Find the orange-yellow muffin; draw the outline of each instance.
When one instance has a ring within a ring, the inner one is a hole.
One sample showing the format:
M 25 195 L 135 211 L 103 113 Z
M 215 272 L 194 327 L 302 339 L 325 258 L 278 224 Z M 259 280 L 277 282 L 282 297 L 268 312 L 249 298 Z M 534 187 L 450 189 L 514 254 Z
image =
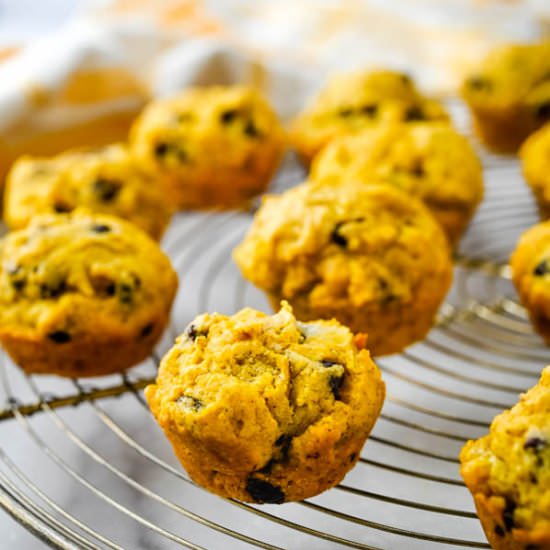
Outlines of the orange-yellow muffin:
M 550 119 L 550 41 L 541 43 L 526 45 L 507 45 L 496 48 L 482 61 L 480 65 L 462 84 L 462 94 L 471 110 L 475 127 L 480 137 L 487 146 L 499 152 L 515 152 L 527 136 Z
M 522 235 L 510 260 L 513 280 L 522 302 L 526 308 L 535 327 L 548 344 L 550 344 L 550 221 L 537 224 Z
M 278 503 L 302 500 L 315 495 L 337 484 L 358 460 L 361 449 L 379 414 L 384 399 L 385 387 L 378 370 L 364 347 L 365 335 L 354 336 L 347 328 L 334 321 L 316 321 L 308 323 L 297 321 L 288 305 L 284 304 L 281 311 L 272 316 L 247 308 L 230 317 L 216 313 L 200 315 L 188 327 L 162 361 L 156 383 L 146 388 L 146 397 L 153 413 L 172 445 L 177 456 L 194 481 L 218 495 L 256 503 Z
M 368 333 L 370 351 L 376 356 L 397 352 L 426 335 L 452 280 L 452 267 L 447 240 L 441 228 L 425 206 L 418 200 L 391 186 L 348 183 L 336 187 L 312 182 L 300 185 L 278 196 L 269 196 L 263 202 L 245 239 L 234 251 L 234 257 L 244 276 L 267 293 L 274 307 L 283 299 L 289 302 L 300 320 L 328 319 L 335 318 L 355 332 Z
M 535 132 L 525 141 L 520 150 L 523 172 L 526 181 L 530 187 L 537 201 L 541 218 L 546 219 L 550 218 L 550 124 L 547 124 L 539 130 Z
M 4 199 L 4 220 L 11 229 L 23 228 L 37 215 L 70 212 L 79 207 L 83 207 L 92 212 L 115 215 L 130 221 L 147 232 L 155 239 L 159 239 L 170 220 L 171 210 L 160 186 L 156 180 L 139 171 L 124 145 L 116 144 L 101 148 L 68 151 L 57 156 L 48 158 L 34 157 L 22 157 L 13 166 L 8 176 Z
M 430 121 L 448 121 L 449 117 L 441 104 L 420 94 L 409 77 L 401 73 L 383 70 L 360 72 L 342 75 L 332 78 L 316 98 L 293 121 L 290 131 L 290 140 L 305 165 L 309 166 L 314 156 L 334 138 L 353 133 L 383 123 Z
M 342 181 L 351 180 L 367 184 L 383 182 L 401 189 L 423 201 L 444 229 L 452 246 L 457 243 L 483 196 L 482 166 L 468 140 L 447 124 L 419 123 L 414 125 L 408 124 L 382 125 L 364 130 L 357 134 L 334 139 L 316 158 L 312 164 L 310 179 L 338 186 Z
M 488 539 L 495 550 L 546 550 L 550 548 L 550 366 L 543 370 L 539 383 L 521 396 L 520 401 L 512 408 L 495 417 L 491 425 L 489 434 L 475 441 L 469 441 L 460 453 L 461 473 L 467 486 L 472 493 L 478 514 Z
M 244 206 L 254 196 L 265 190 L 281 159 L 284 149 L 284 133 L 276 116 L 266 101 L 255 89 L 244 86 L 215 86 L 189 89 L 174 97 L 151 103 L 138 118 L 130 132 L 130 144 L 136 159 L 145 171 L 161 181 L 172 202 L 180 209 L 221 207 L 226 208 Z
M 95 376 L 125 369 L 145 359 L 162 333 L 168 321 L 172 302 L 177 288 L 177 277 L 168 259 L 150 237 L 132 224 L 115 217 L 75 211 L 76 213 L 37 217 L 27 228 L 10 233 L 0 241 L 0 342 L 16 363 L 29 373 L 51 373 L 66 376 Z

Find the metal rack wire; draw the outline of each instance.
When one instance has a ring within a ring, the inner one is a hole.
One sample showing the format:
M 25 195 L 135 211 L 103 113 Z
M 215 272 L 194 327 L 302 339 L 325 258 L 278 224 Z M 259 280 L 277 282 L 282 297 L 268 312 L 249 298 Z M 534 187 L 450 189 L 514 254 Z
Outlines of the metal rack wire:
M 199 312 L 215 310 L 230 313 L 247 305 L 269 310 L 264 297 L 241 278 L 229 255 L 251 221 L 250 213 L 187 214 L 176 219 L 164 243 L 182 279 L 169 333 L 149 361 L 123 375 L 91 380 L 61 380 L 23 375 L 5 356 L 1 357 L 0 385 L 5 406 L 0 412 L 0 506 L 53 548 L 249 548 L 354 548 L 367 549 L 488 548 L 472 506 L 471 500 L 458 475 L 458 453 L 465 440 L 484 434 L 493 416 L 516 401 L 519 393 L 534 384 L 550 355 L 530 326 L 510 284 L 506 258 L 521 231 L 536 221 L 535 207 L 521 179 L 517 161 L 484 155 L 487 197 L 463 243 L 456 264 L 454 287 L 427 339 L 399 355 L 378 359 L 389 393 L 381 416 L 358 464 L 339 487 L 310 500 L 296 504 L 256 506 L 218 498 L 195 486 L 176 462 L 164 437 L 150 416 L 140 391 L 154 378 L 159 358 L 177 333 Z M 291 160 L 275 185 L 282 189 L 303 177 Z

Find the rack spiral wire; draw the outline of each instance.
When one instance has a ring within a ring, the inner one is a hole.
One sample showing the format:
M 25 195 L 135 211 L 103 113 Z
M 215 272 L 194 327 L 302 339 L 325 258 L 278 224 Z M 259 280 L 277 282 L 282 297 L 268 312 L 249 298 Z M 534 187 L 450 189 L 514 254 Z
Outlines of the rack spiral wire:
M 231 250 L 241 239 L 251 220 L 251 213 L 188 214 L 177 217 L 164 243 L 180 275 L 181 285 L 170 330 L 150 360 L 124 374 L 89 380 L 61 380 L 24 375 L 3 355 L 0 375 L 5 407 L 0 410 L 0 506 L 51 547 L 66 549 L 126 548 L 163 549 L 181 546 L 188 548 L 346 548 L 375 549 L 488 548 L 468 494 L 458 474 L 458 452 L 466 440 L 485 434 L 494 415 L 518 401 L 518 394 L 534 384 L 550 356 L 539 337 L 534 334 L 510 284 L 507 257 L 519 234 L 537 220 L 535 208 L 521 177 L 517 161 L 483 154 L 487 196 L 463 242 L 456 262 L 455 283 L 434 328 L 425 340 L 399 355 L 377 359 L 388 388 L 384 409 L 356 467 L 337 488 L 301 503 L 258 506 L 220 499 L 195 486 L 173 457 L 166 441 L 149 413 L 141 391 L 154 378 L 159 359 L 174 338 L 196 314 L 206 311 L 233 312 L 248 305 L 269 311 L 265 297 L 242 279 L 231 259 Z M 298 182 L 304 175 L 291 160 L 275 183 L 276 190 Z

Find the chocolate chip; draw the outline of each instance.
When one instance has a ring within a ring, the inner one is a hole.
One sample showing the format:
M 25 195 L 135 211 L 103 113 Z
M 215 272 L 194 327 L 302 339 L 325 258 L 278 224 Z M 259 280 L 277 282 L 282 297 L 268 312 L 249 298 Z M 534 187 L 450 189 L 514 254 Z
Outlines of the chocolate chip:
M 533 275 L 538 276 L 543 276 L 550 272 L 550 269 L 547 260 L 542 260 L 535 268 L 533 271 Z
M 282 491 L 280 487 L 275 486 L 264 480 L 249 476 L 247 480 L 246 489 L 255 502 L 262 503 L 280 504 L 284 502 L 285 498 L 284 492 Z
M 307 336 L 302 332 L 300 332 L 299 337 L 298 343 L 301 344 L 305 342 L 307 338 Z
M 347 118 L 353 115 L 355 111 L 354 110 L 354 109 L 349 107 L 346 107 L 339 109 L 338 114 L 340 117 Z
M 186 395 L 182 395 L 175 401 L 179 404 L 187 408 L 192 409 L 196 412 L 200 410 L 204 405 L 202 401 L 192 396 Z
M 126 304 L 131 304 L 133 301 L 134 288 L 130 285 L 126 283 L 120 283 L 118 286 L 118 296 L 121 303 Z
M 336 365 L 337 365 L 341 364 L 332 360 L 324 359 L 319 362 L 323 365 L 323 366 L 328 368 L 329 367 Z
M 467 82 L 467 86 L 471 88 L 476 90 L 480 90 L 484 89 L 487 90 L 491 89 L 492 85 L 490 80 L 481 76 L 475 76 L 470 78 Z
M 115 283 L 110 282 L 112 283 L 107 283 L 104 289 L 106 295 L 110 296 L 111 297 L 115 295 L 116 293 L 116 287 Z
M 101 201 L 105 202 L 109 202 L 113 200 L 117 196 L 119 192 L 121 187 L 121 183 L 117 181 L 104 178 L 99 178 L 94 181 L 93 188 L 94 193 L 99 197 Z
M 236 109 L 232 109 L 224 111 L 220 114 L 220 122 L 225 125 L 231 124 L 231 123 L 241 115 L 240 111 Z
M 185 163 L 188 159 L 187 158 L 187 153 L 176 145 L 171 143 L 160 142 L 155 145 L 154 150 L 154 154 L 159 158 L 163 158 L 169 155 L 173 155 L 177 158 L 179 162 Z
M 536 437 L 531 437 L 526 440 L 523 447 L 527 450 L 532 448 L 536 454 L 541 451 L 547 446 L 548 442 L 542 438 Z
M 514 512 L 516 508 L 516 503 L 512 500 L 507 498 L 505 508 L 503 512 L 503 520 L 506 530 L 509 531 L 513 529 L 514 525 Z
M 194 324 L 190 324 L 185 331 L 186 336 L 192 341 L 195 341 L 198 336 L 206 336 L 208 333 L 208 331 L 204 331 L 198 330 L 196 326 Z
M 332 242 L 343 248 L 347 246 L 348 242 L 347 238 L 339 233 L 340 228 L 344 225 L 344 222 L 338 222 L 331 233 L 330 237 Z
M 47 336 L 48 338 L 56 343 L 61 344 L 66 343 L 71 341 L 71 336 L 68 332 L 60 330 L 59 330 L 48 333 Z
M 536 109 L 535 116 L 540 120 L 545 120 L 549 118 L 550 118 L 550 102 L 546 102 L 542 104 Z
M 97 233 L 107 233 L 111 231 L 111 227 L 107 225 L 103 224 L 95 224 L 91 227 L 91 231 Z
M 378 105 L 374 104 L 373 104 L 362 106 L 360 110 L 361 114 L 365 115 L 371 118 L 375 117 L 378 111 Z
M 149 323 L 142 328 L 140 332 L 140 338 L 144 338 L 150 335 L 153 331 L 155 325 L 153 324 L 155 323 Z
M 340 375 L 341 376 L 331 376 L 329 380 L 329 386 L 335 400 L 341 400 L 340 390 L 343 384 L 344 376 Z
M 420 121 L 425 120 L 425 116 L 423 111 L 422 110 L 419 106 L 413 106 L 408 108 L 405 114 L 405 120 L 408 121 Z
M 415 176 L 416 177 L 422 177 L 425 175 L 424 168 L 422 164 L 423 163 L 418 162 L 412 167 L 411 174 Z
M 349 456 L 349 460 L 350 462 L 354 462 L 356 458 L 356 453 L 351 453 Z
M 4 269 L 6 272 L 10 279 L 11 284 L 16 291 L 21 291 L 26 285 L 26 279 L 25 274 L 20 266 L 16 265 L 12 265 Z
M 500 525 L 496 525 L 494 529 L 494 531 L 497 536 L 501 537 L 505 535 L 505 531 L 504 530 Z
M 16 291 L 20 291 L 23 290 L 26 285 L 26 280 L 24 279 L 19 279 L 17 280 L 12 280 L 12 282 L 11 282 L 13 287 Z
M 260 136 L 260 133 L 254 124 L 254 122 L 250 120 L 246 124 L 244 130 L 245 135 L 252 138 L 256 138 Z
M 288 452 L 293 438 L 294 437 L 290 435 L 286 434 L 281 436 L 275 441 L 275 445 L 281 447 L 280 451 L 281 453 L 281 460 L 286 460 L 288 456 Z
M 42 283 L 40 286 L 40 295 L 42 299 L 56 298 L 60 296 L 67 290 L 67 286 L 65 280 L 61 280 L 56 282 L 50 283 Z
M 65 204 L 61 203 L 55 203 L 53 207 L 55 212 L 58 213 L 68 213 L 72 211 L 72 208 Z

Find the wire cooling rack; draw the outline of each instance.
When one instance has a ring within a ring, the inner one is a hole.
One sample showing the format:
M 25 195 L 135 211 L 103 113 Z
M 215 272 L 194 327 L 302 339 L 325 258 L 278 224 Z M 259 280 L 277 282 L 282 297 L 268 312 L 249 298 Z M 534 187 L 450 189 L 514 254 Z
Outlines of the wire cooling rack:
M 484 435 L 494 415 L 518 401 L 518 394 L 534 384 L 550 355 L 539 337 L 534 334 L 510 284 L 507 258 L 521 232 L 537 220 L 534 204 L 521 176 L 517 161 L 482 153 L 487 196 L 463 242 L 456 262 L 454 286 L 439 314 L 437 325 L 423 342 L 408 348 L 404 353 L 377 360 L 388 388 L 384 409 L 356 467 L 337 488 L 301 503 L 258 506 L 220 499 L 195 486 L 176 461 L 165 438 L 149 413 L 141 391 L 154 378 L 158 361 L 177 333 L 200 311 L 231 313 L 247 305 L 270 311 L 264 296 L 242 279 L 231 259 L 231 249 L 240 241 L 251 220 L 251 213 L 188 214 L 177 217 L 164 242 L 182 281 L 171 326 L 152 358 L 125 374 L 89 380 L 64 380 L 51 377 L 26 376 L 3 355 L 0 359 L 0 385 L 4 407 L 0 412 L 0 506 L 51 547 L 66 549 L 126 548 L 130 549 L 205 548 L 323 549 L 327 548 L 406 549 L 488 548 L 468 494 L 458 474 L 458 452 L 466 440 Z M 300 181 L 304 175 L 295 162 L 289 160 L 274 184 L 277 191 Z M 459 122 L 466 120 L 459 102 L 449 103 Z

